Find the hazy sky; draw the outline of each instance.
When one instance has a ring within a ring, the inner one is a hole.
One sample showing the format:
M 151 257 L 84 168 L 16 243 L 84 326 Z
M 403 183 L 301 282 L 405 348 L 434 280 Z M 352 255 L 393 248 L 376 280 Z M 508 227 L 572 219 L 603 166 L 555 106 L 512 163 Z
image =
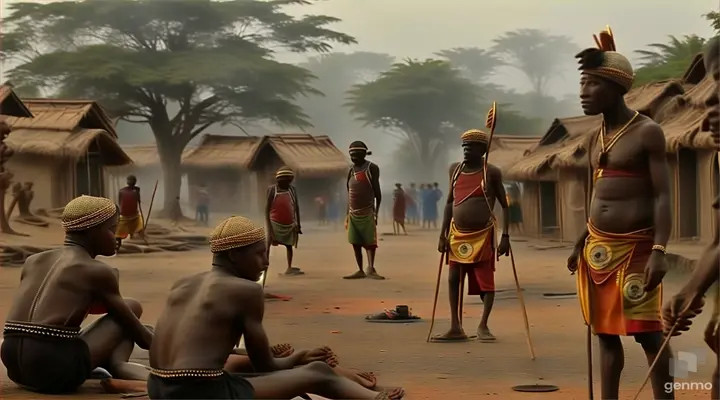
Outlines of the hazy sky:
M 357 37 L 359 44 L 351 47 L 338 47 L 339 51 L 363 50 L 388 53 L 399 58 L 411 57 L 424 58 L 441 49 L 464 46 L 489 47 L 493 38 L 506 31 L 522 28 L 538 28 L 557 34 L 568 35 L 581 47 L 594 45 L 592 35 L 609 24 L 615 32 L 618 50 L 632 57 L 632 51 L 652 42 L 663 42 L 668 35 L 682 35 L 695 33 L 707 37 L 713 33 L 701 14 L 718 9 L 718 0 L 609 0 L 601 1 L 579 0 L 323 0 L 313 6 L 297 7 L 298 14 L 320 13 L 338 17 L 343 21 L 333 28 Z M 559 94 L 573 92 L 577 86 L 577 77 L 573 74 L 564 74 L 551 87 L 552 92 Z M 497 77 L 499 83 L 526 90 L 530 88 L 521 76 L 506 70 Z M 0 0 L 5 11 L 7 5 L 18 0 Z M 575 62 L 568 60 L 570 66 Z

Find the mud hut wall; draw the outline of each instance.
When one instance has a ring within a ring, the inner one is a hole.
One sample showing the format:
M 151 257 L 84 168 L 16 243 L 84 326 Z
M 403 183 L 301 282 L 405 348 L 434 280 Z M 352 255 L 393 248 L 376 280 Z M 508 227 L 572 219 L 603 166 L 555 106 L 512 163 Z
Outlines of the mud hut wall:
M 523 230 L 526 236 L 531 237 L 540 237 L 540 220 L 539 207 L 540 203 L 539 196 L 539 183 L 535 181 L 521 181 L 522 186 L 521 207 L 523 215 Z
M 49 157 L 32 156 L 23 154 L 16 154 L 7 162 L 6 167 L 13 175 L 12 184 L 28 182 L 34 182 L 34 198 L 31 207 L 33 210 L 37 208 L 53 208 L 53 190 L 55 185 L 53 183 L 54 172 L 59 164 L 57 160 Z M 12 190 L 8 190 L 6 194 L 6 207 L 12 199 Z
M 677 208 L 678 202 L 678 194 L 676 189 L 680 187 L 679 176 L 677 165 L 677 154 L 670 154 L 668 157 L 668 167 L 670 178 L 669 180 L 670 184 L 670 205 L 673 218 L 672 223 L 672 228 L 670 238 L 671 241 L 676 241 L 680 239 L 678 226 L 679 228 L 680 215 Z
M 586 227 L 586 214 L 585 210 L 586 196 L 586 179 L 584 179 L 582 171 L 569 171 L 565 172 L 561 172 L 558 184 L 558 191 L 560 210 L 561 218 L 559 222 L 562 227 L 562 241 L 575 242 L 579 236 L 583 233 Z
M 699 150 L 697 153 L 697 169 L 698 173 L 697 177 L 699 192 L 699 199 L 697 213 L 699 217 L 699 233 L 700 241 L 705 242 L 711 242 L 713 238 L 713 234 L 717 220 L 713 215 L 712 203 L 717 196 L 719 188 L 718 175 L 717 152 L 706 150 Z
M 210 213 L 239 214 L 247 215 L 253 212 L 252 206 L 253 188 L 249 172 L 233 168 L 194 168 L 187 173 L 188 185 L 188 204 L 193 211 L 197 203 L 198 194 L 197 189 L 202 185 L 206 185 L 210 196 Z

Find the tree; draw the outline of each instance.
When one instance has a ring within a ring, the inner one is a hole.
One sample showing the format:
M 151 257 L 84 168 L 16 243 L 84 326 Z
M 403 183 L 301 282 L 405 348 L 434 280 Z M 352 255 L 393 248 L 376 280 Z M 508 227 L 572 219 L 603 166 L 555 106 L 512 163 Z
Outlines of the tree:
M 329 135 L 337 144 L 348 140 L 355 135 L 355 131 L 364 129 L 351 117 L 343 106 L 347 91 L 355 84 L 373 80 L 383 71 L 388 70 L 395 60 L 392 56 L 384 54 L 368 52 L 355 52 L 353 53 L 333 53 L 310 58 L 299 66 L 308 70 L 317 78 L 313 85 L 324 95 L 313 95 L 299 99 L 298 103 L 308 115 L 317 131 Z
M 496 69 L 504 64 L 497 56 L 486 50 L 477 48 L 455 48 L 436 52 L 435 55 L 447 61 L 456 68 L 460 69 L 466 78 L 476 83 L 484 83 L 488 77 L 492 75 Z
M 493 40 L 494 45 L 492 50 L 506 65 L 514 67 L 524 73 L 532 84 L 533 91 L 539 94 L 545 94 L 548 82 L 558 73 L 561 66 L 567 62 L 579 49 L 567 36 L 551 35 L 538 29 L 521 29 L 509 32 Z
M 712 11 L 708 13 L 703 16 L 709 21 L 711 25 L 715 30 L 717 34 L 720 34 L 720 12 L 716 11 Z
M 692 35 L 685 35 L 681 38 L 670 35 L 667 43 L 652 43 L 646 46 L 650 49 L 636 50 L 635 53 L 639 56 L 643 66 L 657 66 L 678 61 L 683 62 L 689 62 L 699 53 L 703 52 L 706 41 L 707 40 L 694 34 Z
M 311 5 L 313 0 L 236 0 L 222 1 L 200 0 L 86 0 L 77 2 L 16 3 L 9 6 L 12 12 L 3 22 L 4 27 L 2 55 L 21 63 L 9 73 L 14 82 L 45 88 L 56 88 L 59 96 L 97 99 L 112 115 L 132 122 L 149 124 L 155 137 L 164 172 L 165 210 L 170 210 L 180 191 L 181 177 L 180 167 L 181 155 L 188 142 L 211 126 L 228 124 L 241 125 L 254 120 L 268 120 L 278 124 L 302 127 L 309 126 L 306 115 L 294 102 L 297 97 L 319 93 L 310 85 L 314 77 L 303 68 L 273 60 L 273 53 L 279 49 L 299 53 L 329 51 L 334 43 L 350 44 L 356 42 L 352 37 L 326 28 L 337 18 L 311 14 L 298 19 L 282 11 L 286 5 Z M 178 111 L 172 115 L 167 105 L 175 105 Z
M 464 77 L 446 61 L 433 59 L 423 61 L 409 60 L 394 65 L 377 79 L 370 82 L 356 85 L 349 91 L 347 104 L 352 114 L 367 125 L 398 131 L 405 135 L 412 145 L 416 158 L 415 166 L 423 176 L 432 176 L 435 161 L 444 154 L 448 140 L 458 139 L 450 133 L 476 125 L 482 109 L 479 88 Z

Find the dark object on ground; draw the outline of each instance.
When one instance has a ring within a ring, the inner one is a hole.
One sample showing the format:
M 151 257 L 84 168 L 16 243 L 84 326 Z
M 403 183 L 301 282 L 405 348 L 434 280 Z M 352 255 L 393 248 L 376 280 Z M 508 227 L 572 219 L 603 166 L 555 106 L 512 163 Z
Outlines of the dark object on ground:
M 402 323 L 419 322 L 421 318 L 413 315 L 407 305 L 399 305 L 394 309 L 387 309 L 380 313 L 364 317 L 367 322 L 380 323 Z
M 529 385 L 519 385 L 512 387 L 512 390 L 519 392 L 536 393 L 541 393 L 554 392 L 559 390 L 558 386 L 546 384 L 531 384 Z

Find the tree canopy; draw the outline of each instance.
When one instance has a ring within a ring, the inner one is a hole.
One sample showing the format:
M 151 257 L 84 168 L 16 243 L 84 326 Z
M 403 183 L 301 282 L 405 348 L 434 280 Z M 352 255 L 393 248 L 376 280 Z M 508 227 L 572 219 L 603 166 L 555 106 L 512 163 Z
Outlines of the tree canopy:
M 537 29 L 521 29 L 514 31 L 508 32 L 493 40 L 494 44 L 492 51 L 506 65 L 514 67 L 526 75 L 533 87 L 533 91 L 539 94 L 545 94 L 547 85 L 550 80 L 558 75 L 561 65 L 565 64 L 580 49 L 569 37 L 558 35 L 553 35 Z
M 482 108 L 479 88 L 464 77 L 446 61 L 433 59 L 423 61 L 411 60 L 395 64 L 374 81 L 355 85 L 348 93 L 347 105 L 353 115 L 368 125 L 400 132 L 408 138 L 416 156 L 414 164 L 430 177 L 435 162 L 445 152 L 448 139 L 456 139 L 458 131 L 477 125 Z
M 686 35 L 681 38 L 670 35 L 667 43 L 652 43 L 648 45 L 648 49 L 637 50 L 636 54 L 640 55 L 642 62 L 641 67 L 636 70 L 636 75 L 634 85 L 638 86 L 657 81 L 681 78 L 696 55 L 703 52 L 706 39 L 695 35 Z
M 283 11 L 284 6 L 308 6 L 313 0 L 236 0 L 222 1 L 200 0 L 86 0 L 47 3 L 16 3 L 9 5 L 11 14 L 3 20 L 2 57 L 20 64 L 9 72 L 10 79 L 21 88 L 42 88 L 62 97 L 96 99 L 114 116 L 131 121 L 149 124 L 155 136 L 165 175 L 165 207 L 169 207 L 179 193 L 180 179 L 179 165 L 182 152 L 189 141 L 216 123 L 241 125 L 250 120 L 269 120 L 281 125 L 309 126 L 308 117 L 295 102 L 298 97 L 320 93 L 312 86 L 313 76 L 307 69 L 274 60 L 275 51 L 306 52 L 328 52 L 335 43 L 348 44 L 356 42 L 351 36 L 327 28 L 338 19 L 328 16 L 312 15 L 296 18 Z M 167 104 L 176 104 L 178 112 L 170 115 Z

